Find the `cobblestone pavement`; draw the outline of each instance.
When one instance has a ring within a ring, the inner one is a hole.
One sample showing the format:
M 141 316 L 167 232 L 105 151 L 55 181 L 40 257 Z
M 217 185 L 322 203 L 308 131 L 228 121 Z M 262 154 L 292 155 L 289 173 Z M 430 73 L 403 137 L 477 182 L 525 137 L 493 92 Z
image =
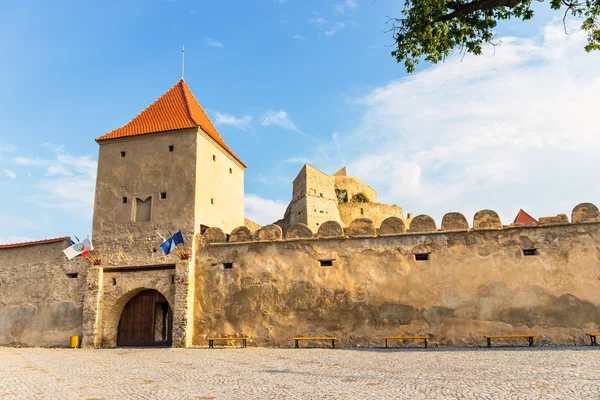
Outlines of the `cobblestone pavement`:
M 118 349 L 92 350 L 0 348 L 0 399 L 293 399 L 344 398 L 369 399 L 584 399 L 600 400 L 600 348 L 582 347 L 562 348 L 428 349 L 270 349 L 258 348 L 236 349 Z

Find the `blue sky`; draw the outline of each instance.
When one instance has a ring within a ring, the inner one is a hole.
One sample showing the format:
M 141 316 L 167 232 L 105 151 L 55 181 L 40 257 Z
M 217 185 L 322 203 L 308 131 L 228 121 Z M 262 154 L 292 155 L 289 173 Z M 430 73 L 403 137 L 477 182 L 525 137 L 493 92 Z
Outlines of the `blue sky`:
M 305 161 L 330 174 L 347 164 L 350 174 L 360 177 L 377 190 L 381 201 L 399 205 L 415 215 L 425 213 L 439 220 L 446 211 L 461 211 L 470 219 L 479 208 L 496 209 L 507 224 L 521 206 L 536 217 L 569 212 L 576 203 L 597 200 L 595 155 L 600 146 L 595 110 L 600 106 L 600 81 L 594 70 L 600 60 L 599 55 L 583 53 L 584 36 L 573 26 L 568 37 L 547 4 L 535 5 L 540 10 L 533 23 L 506 22 L 497 29 L 503 44 L 481 57 L 452 58 L 437 66 L 422 65 L 409 77 L 390 55 L 391 35 L 385 32 L 387 16 L 398 16 L 403 2 L 388 0 L 357 0 L 157 1 L 54 2 L 4 0 L 0 6 L 0 138 L 0 242 L 90 233 L 97 151 L 95 138 L 128 122 L 181 78 L 181 45 L 186 48 L 186 81 L 230 147 L 250 166 L 246 172 L 246 215 L 264 224 L 279 218 L 291 196 L 291 182 Z

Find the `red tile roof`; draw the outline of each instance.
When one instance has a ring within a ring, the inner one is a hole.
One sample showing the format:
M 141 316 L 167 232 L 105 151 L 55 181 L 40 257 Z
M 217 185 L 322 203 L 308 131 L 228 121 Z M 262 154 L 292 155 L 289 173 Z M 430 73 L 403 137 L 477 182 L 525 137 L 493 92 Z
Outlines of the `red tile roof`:
M 56 243 L 63 242 L 61 241 L 66 241 L 66 237 L 63 237 L 59 238 L 54 238 L 42 240 L 26 242 L 10 244 L 4 244 L 0 245 L 0 249 L 6 249 L 22 247 L 37 245 Z
M 196 99 L 183 79 L 180 79 L 174 86 L 127 124 L 96 139 L 98 141 L 162 132 L 199 127 L 221 146 L 225 150 L 245 167 L 247 166 L 229 149 Z
M 523 210 L 521 208 L 515 219 L 513 223 L 521 224 L 530 223 L 536 223 L 539 222 L 530 215 Z

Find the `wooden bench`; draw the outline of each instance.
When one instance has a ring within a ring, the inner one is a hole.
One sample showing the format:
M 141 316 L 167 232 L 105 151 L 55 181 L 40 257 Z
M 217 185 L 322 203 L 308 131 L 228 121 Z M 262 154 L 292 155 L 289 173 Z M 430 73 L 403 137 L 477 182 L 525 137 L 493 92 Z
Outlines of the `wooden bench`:
M 295 348 L 299 348 L 299 341 L 331 341 L 332 347 L 333 348 L 335 348 L 335 343 L 336 337 L 294 337 L 293 339 L 295 342 Z
M 484 336 L 487 340 L 487 347 L 491 347 L 491 339 L 495 339 L 506 338 L 510 339 L 517 338 L 527 338 L 528 340 L 529 346 L 533 346 L 534 345 L 534 341 L 535 335 L 531 335 L 525 334 L 527 335 L 492 335 Z
M 209 343 L 209 348 L 214 348 L 214 341 L 242 341 L 242 348 L 246 348 L 246 341 L 250 339 L 251 338 L 245 337 L 239 337 L 219 338 L 214 337 L 212 338 L 207 338 L 207 339 Z
M 388 348 L 388 340 L 424 340 L 424 348 L 428 348 L 427 339 L 428 341 L 428 336 L 383 336 L 382 338 L 384 339 L 385 343 L 385 347 Z
M 593 346 L 597 346 L 597 337 L 599 337 L 600 335 L 600 333 L 589 333 L 587 334 L 590 338 L 592 347 Z

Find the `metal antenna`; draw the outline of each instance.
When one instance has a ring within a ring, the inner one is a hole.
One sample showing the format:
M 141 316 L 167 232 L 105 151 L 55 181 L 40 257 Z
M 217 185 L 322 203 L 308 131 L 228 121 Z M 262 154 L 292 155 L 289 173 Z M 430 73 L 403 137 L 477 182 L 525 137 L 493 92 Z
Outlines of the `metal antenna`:
M 184 67 L 185 63 L 184 56 L 185 52 L 183 44 L 182 47 L 182 75 L 181 79 L 184 79 Z

